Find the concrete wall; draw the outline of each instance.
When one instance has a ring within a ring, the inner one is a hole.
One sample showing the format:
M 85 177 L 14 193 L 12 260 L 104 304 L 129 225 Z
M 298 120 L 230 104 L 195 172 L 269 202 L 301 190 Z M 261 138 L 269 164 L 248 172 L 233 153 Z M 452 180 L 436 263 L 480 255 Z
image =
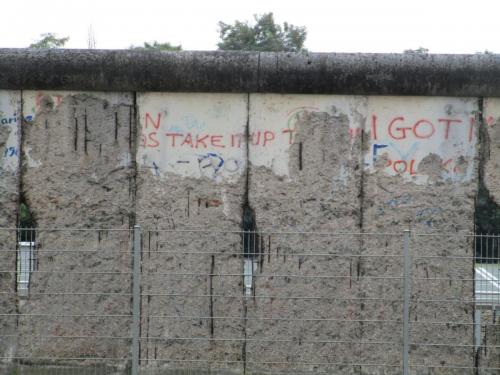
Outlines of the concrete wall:
M 135 186 L 132 159 L 135 154 L 131 134 L 136 132 L 132 94 L 126 94 L 24 91 L 22 95 L 24 117 L 22 144 L 23 153 L 22 192 L 39 228 L 89 228 L 98 227 L 129 228 L 134 222 L 134 196 Z M 111 296 L 92 294 L 101 292 L 128 293 L 130 289 L 130 276 L 126 274 L 115 275 L 67 274 L 69 270 L 94 272 L 127 271 L 130 263 L 128 236 L 104 235 L 101 243 L 95 232 L 63 232 L 40 231 L 37 238 L 38 248 L 38 270 L 31 276 L 30 297 L 18 303 L 18 312 L 22 314 L 17 323 L 20 336 L 17 348 L 18 355 L 24 357 L 50 358 L 55 353 L 67 357 L 105 355 L 110 358 L 123 356 L 129 350 L 124 339 L 113 347 L 103 339 L 97 345 L 90 340 L 44 340 L 35 336 L 68 336 L 103 335 L 101 324 L 92 321 L 79 324 L 77 319 L 41 316 L 33 319 L 29 314 L 44 314 L 64 305 L 65 314 L 119 314 L 129 310 L 129 296 Z M 105 321 L 106 336 L 119 336 L 128 330 L 130 319 L 119 318 Z M 87 252 L 53 252 L 60 249 L 99 250 L 90 257 Z
M 17 220 L 19 197 L 20 176 L 19 171 L 21 119 L 21 91 L 5 91 L 1 90 L 0 95 L 0 212 L 0 228 L 11 228 Z M 0 314 L 13 314 L 16 310 L 16 299 L 15 294 L 9 293 L 15 290 L 15 273 L 9 272 L 15 270 L 16 262 L 16 256 L 8 244 L 15 244 L 17 235 L 14 230 L 0 230 L 0 242 L 1 246 L 0 261 L 2 265 L 2 271 L 8 272 L 0 274 L 0 288 L 5 294 L 0 294 Z M 0 356 L 7 357 L 14 355 L 15 338 L 4 338 L 0 343 Z M 0 323 L 0 331 L 7 335 L 15 335 L 16 331 L 15 318 L 1 318 Z
M 236 54 L 223 66 L 226 55 L 208 54 L 151 55 L 152 77 L 161 67 L 177 74 L 156 84 L 150 78 L 141 86 L 136 76 L 111 83 L 114 92 L 86 91 L 104 87 L 93 60 L 89 60 L 90 83 L 86 84 L 72 72 L 72 62 L 54 52 L 62 67 L 59 84 L 56 75 L 40 84 L 12 73 L 13 83 L 0 74 L 0 87 L 38 90 L 0 91 L 0 227 L 16 227 L 18 199 L 22 193 L 40 228 L 128 228 L 137 223 L 149 231 L 143 244 L 143 286 L 141 335 L 146 337 L 141 347 L 142 364 L 156 367 L 158 358 L 177 358 L 169 367 L 194 368 L 190 360 L 202 354 L 219 362 L 211 367 L 243 372 L 241 361 L 249 361 L 246 370 L 260 372 L 270 368 L 250 362 L 308 361 L 313 362 L 399 362 L 400 348 L 312 345 L 297 348 L 296 343 L 245 342 L 244 338 L 264 339 L 285 334 L 304 341 L 340 337 L 363 341 L 400 341 L 400 326 L 347 324 L 343 326 L 293 324 L 289 322 L 248 320 L 200 322 L 145 318 L 149 316 L 278 316 L 292 313 L 301 316 L 350 318 L 400 320 L 401 307 L 370 299 L 379 295 L 399 299 L 402 283 L 368 277 L 400 275 L 401 261 L 374 256 L 400 253 L 403 228 L 422 233 L 474 231 L 474 202 L 481 167 L 493 197 L 497 197 L 494 141 L 500 103 L 494 98 L 481 100 L 476 94 L 497 92 L 490 86 L 457 74 L 450 89 L 439 77 L 434 87 L 416 81 L 398 86 L 378 76 L 376 87 L 354 80 L 398 64 L 391 56 L 381 57 L 379 70 L 362 58 L 348 71 L 325 55 L 300 56 Z M 241 276 L 227 277 L 220 280 L 164 276 L 183 272 L 238 275 L 244 271 L 240 235 L 229 232 L 241 230 L 245 203 L 253 210 L 258 231 L 395 233 L 399 236 L 320 238 L 311 235 L 263 237 L 260 251 L 269 255 L 260 259 L 257 275 L 357 273 L 351 280 L 280 280 L 270 277 L 256 277 L 253 292 L 260 295 L 337 295 L 344 301 L 326 300 L 320 302 L 279 300 L 269 303 L 258 299 L 192 298 L 165 297 L 160 294 L 227 295 L 244 296 Z M 90 234 L 41 233 L 40 269 L 72 269 L 83 266 L 91 272 L 110 268 L 125 273 L 130 267 L 128 236 L 112 236 L 103 245 Z M 23 301 L 0 297 L 1 312 L 56 312 L 61 305 L 71 306 L 69 312 L 122 313 L 129 310 L 129 298 L 110 299 L 67 297 L 49 300 L 35 293 Z M 126 357 L 129 342 L 92 347 L 91 342 L 58 342 L 52 345 L 21 341 L 0 343 L 3 355 L 101 355 Z M 418 255 L 435 255 L 437 251 L 459 256 L 472 256 L 473 244 L 458 237 L 417 238 L 412 245 Z M 431 298 L 473 298 L 473 284 L 418 280 L 413 284 L 413 295 Z M 450 351 L 420 346 L 412 352 L 413 363 L 474 366 L 472 349 Z M 73 321 L 17 321 L 1 320 L 4 332 L 79 334 Z M 414 269 L 416 278 L 472 276 L 472 264 L 462 263 L 457 266 L 421 258 Z M 414 320 L 433 320 L 440 315 L 456 321 L 472 320 L 470 305 L 419 305 L 412 310 Z M 473 337 L 470 325 L 437 332 L 432 325 L 412 330 L 414 342 L 432 342 L 442 338 L 467 346 Z M 130 277 L 123 274 L 100 280 L 72 279 L 70 284 L 79 290 L 129 292 Z M 42 248 L 83 247 L 89 244 L 99 246 L 98 260 L 77 256 L 52 258 Z M 340 253 L 357 254 L 352 258 L 285 258 L 277 252 L 298 249 L 312 253 L 319 248 L 333 248 Z M 70 282 L 63 275 L 35 275 L 31 291 L 62 289 Z M 128 331 L 129 319 L 93 324 L 93 330 L 117 337 Z M 161 342 L 160 337 L 233 337 L 232 342 Z M 396 76 L 412 65 L 423 76 L 429 62 L 402 57 L 404 64 L 391 72 Z M 478 135 L 482 126 L 488 131 L 490 153 L 485 161 Z M 0 278 L 1 290 L 15 290 L 11 274 Z M 461 57 L 480 73 L 485 66 L 496 67 L 493 60 L 475 63 Z M 448 72 L 440 57 L 429 57 L 436 71 Z M 2 253 L 2 264 L 15 270 L 15 257 Z M 187 82 L 183 61 L 199 68 Z M 231 67 L 228 80 L 220 78 L 222 66 Z M 114 249 L 122 249 L 118 261 L 105 253 Z M 363 373 L 382 373 L 380 368 L 362 368 Z M 10 59 L 23 57 L 21 51 L 10 51 Z M 0 233 L 3 244 L 16 235 Z M 271 68 L 271 61 L 280 63 L 281 68 Z M 34 60 L 47 57 L 33 52 Z M 111 64 L 121 65 L 117 54 Z M 196 257 L 183 252 L 201 251 Z M 315 79 L 306 83 L 301 74 Z M 330 86 L 320 80 L 323 73 Z M 206 82 L 223 82 L 211 87 Z M 286 71 L 290 82 L 283 83 Z M 343 76 L 333 74 L 341 68 Z M 174 248 L 179 254 L 167 254 Z

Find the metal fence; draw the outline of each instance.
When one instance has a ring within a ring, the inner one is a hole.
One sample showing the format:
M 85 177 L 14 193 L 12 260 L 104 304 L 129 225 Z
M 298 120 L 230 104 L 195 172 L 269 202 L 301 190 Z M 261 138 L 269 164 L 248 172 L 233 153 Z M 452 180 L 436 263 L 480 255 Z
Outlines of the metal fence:
M 330 374 L 496 374 L 500 372 L 499 341 L 497 337 L 496 306 L 500 305 L 500 286 L 498 280 L 497 237 L 462 234 L 375 233 L 263 232 L 204 230 L 144 230 L 137 226 L 132 229 L 35 229 L 29 237 L 18 228 L 0 230 L 0 373 L 12 374 L 282 374 L 325 373 Z

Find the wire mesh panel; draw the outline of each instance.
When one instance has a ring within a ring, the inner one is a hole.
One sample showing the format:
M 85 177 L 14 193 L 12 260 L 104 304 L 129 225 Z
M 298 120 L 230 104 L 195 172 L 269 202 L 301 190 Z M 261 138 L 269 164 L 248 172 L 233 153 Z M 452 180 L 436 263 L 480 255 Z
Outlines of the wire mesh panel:
M 499 235 L 484 234 L 474 236 L 475 260 L 474 287 L 475 297 L 474 326 L 475 330 L 474 334 L 475 338 L 474 343 L 476 366 L 482 370 L 482 373 L 493 374 L 500 372 L 500 335 L 499 326 L 497 318 L 497 312 L 500 306 L 500 264 L 499 251 L 500 239 Z
M 356 234 L 312 233 L 263 233 L 264 243 L 260 267 L 255 276 L 254 297 L 245 301 L 248 308 L 247 337 L 252 339 L 247 345 L 247 359 L 249 369 L 260 372 L 275 371 L 349 373 L 370 372 L 401 373 L 401 313 L 402 309 L 401 292 L 401 236 L 385 235 L 366 235 L 369 240 L 375 247 L 367 251 L 363 245 L 365 235 Z M 377 272 L 361 264 L 371 264 L 377 258 L 382 259 L 387 266 Z
M 149 231 L 143 241 L 141 362 L 143 373 L 160 373 L 182 369 L 214 370 L 218 373 L 242 372 L 255 373 L 382 373 L 401 374 L 402 306 L 402 235 L 373 235 L 313 233 L 175 231 Z M 361 273 L 359 263 L 373 264 L 376 260 L 384 264 L 383 268 L 366 267 Z M 377 249 L 365 253 L 362 244 L 366 239 Z
M 15 330 L 1 332 L 0 337 L 11 345 L 10 355 L 4 356 L 3 361 L 10 374 L 42 374 L 112 374 L 129 367 L 131 314 L 130 310 L 131 288 L 131 234 L 129 230 L 38 230 L 31 230 L 27 238 L 2 244 L 1 254 L 3 258 L 17 258 L 16 267 L 2 261 L 1 276 L 16 275 L 17 284 L 1 291 L 2 295 L 17 297 L 16 311 L 2 311 L 1 321 L 8 326 L 15 326 Z M 23 233 L 15 229 L 6 231 Z
M 480 343 L 477 335 L 482 335 L 496 324 L 492 321 L 480 323 L 475 320 L 479 307 L 492 302 L 492 289 L 487 285 L 488 281 L 478 276 L 478 267 L 483 263 L 478 263 L 476 243 L 484 240 L 483 236 L 458 234 L 413 234 L 411 244 L 412 259 L 411 282 L 410 335 L 411 339 L 410 366 L 414 373 L 459 374 L 497 374 L 500 370 L 497 342 Z M 489 354 L 489 360 L 480 354 L 479 346 Z
M 36 229 L 22 232 L 18 229 L 1 229 L 0 267 L 0 347 L 2 351 L 0 374 L 207 374 L 496 374 L 500 373 L 499 339 L 496 312 L 500 302 L 498 237 L 489 235 L 400 233 L 252 232 L 205 230 L 145 230 L 135 229 L 79 230 Z
M 4 270 L 9 271 L 0 273 L 0 355 L 5 358 L 0 359 L 0 373 L 6 372 L 10 367 L 9 362 L 11 361 L 8 357 L 13 356 L 15 348 L 15 337 L 17 333 L 16 320 L 16 304 L 17 294 L 15 293 L 16 287 L 16 253 L 17 231 L 0 230 L 0 270 Z M 12 244 L 11 250 L 7 251 L 9 247 L 7 244 Z
M 142 373 L 156 373 L 161 369 L 217 369 L 218 373 L 233 370 L 241 372 L 243 368 L 242 356 L 243 340 L 243 306 L 241 302 L 243 287 L 242 239 L 239 233 L 203 231 L 196 232 L 184 231 L 147 231 L 143 236 L 141 330 L 141 363 Z

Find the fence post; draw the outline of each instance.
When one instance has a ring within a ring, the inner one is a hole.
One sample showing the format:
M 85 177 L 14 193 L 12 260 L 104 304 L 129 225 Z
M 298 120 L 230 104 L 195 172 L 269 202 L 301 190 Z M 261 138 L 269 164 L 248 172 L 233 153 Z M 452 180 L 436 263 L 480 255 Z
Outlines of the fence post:
M 139 342 L 140 308 L 140 280 L 141 276 L 140 272 L 141 252 L 141 230 L 139 225 L 135 225 L 133 233 L 133 273 L 132 296 L 132 323 L 131 327 L 132 341 L 131 353 L 132 359 L 131 375 L 138 375 L 139 371 L 139 361 L 140 349 Z
M 410 230 L 404 230 L 404 247 L 403 251 L 404 257 L 403 280 L 403 354 L 403 375 L 409 375 L 409 351 L 410 329 L 409 325 L 410 321 L 410 306 L 411 284 L 411 268 L 410 245 Z

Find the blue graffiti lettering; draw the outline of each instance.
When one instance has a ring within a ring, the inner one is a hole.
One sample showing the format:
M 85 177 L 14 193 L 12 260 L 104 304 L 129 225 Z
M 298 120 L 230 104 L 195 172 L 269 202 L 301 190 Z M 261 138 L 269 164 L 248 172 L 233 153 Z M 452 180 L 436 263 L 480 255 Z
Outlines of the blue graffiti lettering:
M 159 167 L 156 163 L 156 162 L 153 161 L 152 164 L 153 164 L 154 174 L 155 176 L 159 176 L 160 175 L 159 172 Z
M 376 161 L 377 157 L 377 150 L 380 149 L 388 147 L 388 145 L 382 144 L 374 144 L 373 147 L 373 156 L 372 158 L 374 163 Z
M 5 149 L 4 156 L 6 157 L 10 157 L 17 156 L 17 149 L 14 147 L 9 147 Z
M 224 159 L 219 155 L 215 153 L 206 153 L 208 154 L 200 155 L 198 157 L 198 164 L 199 162 L 201 168 L 203 169 L 208 168 L 213 168 L 214 174 L 214 175 L 217 174 L 224 164 Z

